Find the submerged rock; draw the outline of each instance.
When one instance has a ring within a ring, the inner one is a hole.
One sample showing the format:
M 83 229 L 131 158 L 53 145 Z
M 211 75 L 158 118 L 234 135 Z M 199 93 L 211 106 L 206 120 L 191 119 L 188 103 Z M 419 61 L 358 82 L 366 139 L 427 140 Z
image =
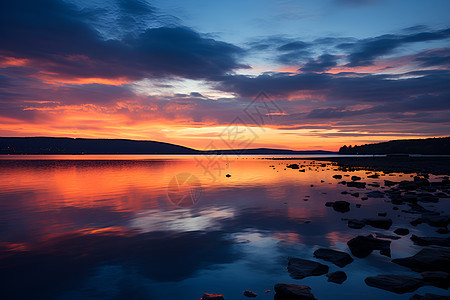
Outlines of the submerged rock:
M 346 201 L 335 201 L 332 205 L 332 206 L 335 211 L 342 212 L 342 213 L 350 211 L 350 203 Z
M 396 293 L 401 294 L 415 291 L 420 287 L 424 285 L 422 280 L 408 276 L 402 275 L 380 275 L 373 277 L 368 277 L 365 279 L 365 283 L 370 286 L 382 289 Z
M 346 282 L 347 277 L 346 273 L 342 271 L 335 271 L 337 272 L 330 273 L 326 275 L 328 277 L 328 281 L 331 282 L 337 283 L 338 284 L 342 284 L 345 280 Z
M 215 294 L 211 294 L 205 293 L 201 299 L 199 300 L 224 300 L 224 299 L 223 295 Z
M 343 267 L 353 262 L 353 259 L 349 254 L 344 252 L 331 249 L 327 249 L 321 248 L 322 249 L 317 249 L 314 253 L 314 257 L 328 261 L 342 268 Z
M 391 260 L 395 263 L 409 268 L 416 272 L 435 271 L 446 271 L 450 270 L 450 250 L 442 248 L 427 248 L 421 250 L 413 256 L 405 258 L 402 258 Z
M 311 288 L 307 286 L 292 284 L 283 283 L 279 283 L 274 286 L 274 288 L 276 293 L 274 299 L 277 300 L 314 300 L 316 299 L 312 293 L 311 292 Z
M 317 262 L 303 259 L 295 258 L 290 258 L 289 260 L 287 269 L 291 277 L 295 279 L 302 279 L 306 277 L 313 276 L 319 276 L 328 273 L 329 267 L 326 265 L 321 264 Z
M 366 236 L 358 236 L 354 238 L 347 242 L 349 248 L 353 255 L 359 258 L 363 258 L 369 255 L 375 250 L 380 250 L 380 254 L 390 257 L 390 247 L 391 241 L 382 240 L 376 238 L 371 235 Z
M 435 245 L 439 246 L 450 247 L 450 237 L 445 238 L 437 237 L 419 237 L 413 234 L 410 239 L 417 245 L 424 246 Z

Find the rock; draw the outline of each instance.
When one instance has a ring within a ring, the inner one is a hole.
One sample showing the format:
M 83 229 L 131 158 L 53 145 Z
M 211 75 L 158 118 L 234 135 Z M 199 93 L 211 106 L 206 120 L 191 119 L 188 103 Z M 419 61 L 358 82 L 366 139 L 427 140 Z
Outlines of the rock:
M 386 187 L 390 187 L 394 186 L 398 184 L 398 182 L 391 181 L 387 180 L 384 180 L 384 184 Z
M 390 219 L 374 218 L 370 218 L 368 219 L 364 219 L 364 222 L 368 225 L 373 227 L 382 229 L 386 229 L 386 230 L 390 228 L 392 224 L 392 220 Z
M 350 203 L 346 201 L 335 201 L 332 206 L 335 211 L 342 212 L 342 213 L 350 211 Z
M 355 197 L 359 197 L 359 193 L 357 192 L 355 193 L 350 193 L 351 196 Z
M 363 258 L 367 256 L 372 253 L 372 251 L 376 250 L 380 250 L 380 254 L 390 257 L 390 247 L 391 241 L 382 240 L 376 238 L 371 235 L 366 236 L 358 236 L 354 238 L 347 242 L 349 248 L 353 255 L 359 258 Z
M 410 239 L 416 244 L 420 246 L 424 246 L 435 245 L 439 246 L 450 247 L 450 239 L 449 237 L 445 238 L 437 237 L 419 237 L 413 234 Z
M 328 277 L 328 281 L 331 282 L 337 283 L 338 284 L 342 284 L 345 280 L 346 282 L 347 277 L 346 273 L 342 271 L 335 271 L 337 272 L 330 273 L 326 275 Z
M 229 178 L 230 177 L 232 176 L 229 174 L 224 175 Z
M 387 213 L 385 212 L 381 213 L 378 213 L 378 216 L 385 217 L 387 216 Z
M 417 183 L 410 181 L 402 181 L 398 184 L 398 188 L 405 190 L 415 190 L 419 188 L 419 185 Z
M 361 220 L 354 219 L 350 219 L 349 221 L 348 219 L 348 224 L 347 224 L 349 228 L 358 229 L 364 228 L 363 227 L 367 224 Z
M 416 294 L 411 297 L 410 300 L 450 300 L 450 296 L 444 296 L 433 294 L 427 293 L 423 296 Z
M 400 239 L 400 237 L 392 235 L 389 235 L 377 233 L 376 236 L 377 238 L 381 238 L 388 239 L 396 240 Z
M 334 202 L 326 202 L 325 205 L 327 207 L 332 207 Z
M 394 230 L 394 233 L 399 235 L 404 236 L 409 234 L 409 229 L 405 228 L 398 228 Z
M 243 292 L 243 295 L 247 297 L 257 297 L 257 294 L 251 291 L 247 290 Z
M 314 300 L 316 299 L 311 292 L 311 288 L 307 286 L 293 284 L 281 283 L 277 283 L 274 288 L 276 293 L 274 299 L 277 300 Z
M 448 229 L 443 227 L 444 228 L 438 228 L 436 231 L 437 233 L 442 234 L 448 234 L 449 232 L 449 230 Z
M 384 198 L 385 196 L 385 194 L 383 192 L 379 191 L 372 191 L 367 193 L 366 192 L 366 196 L 369 198 Z
M 351 182 L 347 182 L 347 186 L 350 187 L 360 188 L 364 188 L 366 187 L 366 183 L 364 182 L 357 182 L 353 181 Z
M 302 279 L 309 276 L 319 276 L 328 273 L 329 267 L 326 265 L 321 264 L 317 262 L 303 259 L 295 258 L 290 258 L 289 260 L 287 269 L 291 277 L 295 279 Z
M 447 272 L 450 268 L 450 250 L 442 248 L 427 248 L 421 250 L 413 256 L 405 258 L 402 258 L 391 260 L 395 263 L 409 268 L 416 272 L 435 271 L 442 271 Z
M 356 181 L 361 180 L 361 177 L 357 176 L 352 176 L 351 179 L 352 181 Z
M 353 262 L 353 258 L 347 253 L 340 251 L 330 249 L 320 248 L 322 249 L 317 249 L 314 253 L 314 257 L 328 261 L 342 268 L 343 267 Z
M 446 272 L 438 271 L 427 271 L 421 273 L 422 277 L 423 277 L 423 281 L 430 285 L 446 289 L 448 289 L 450 285 L 450 274 Z
M 336 179 L 342 179 L 342 175 L 333 175 L 332 177 Z
M 381 186 L 377 183 L 372 183 L 367 185 L 369 185 L 370 186 L 375 187 L 379 187 Z
M 201 299 L 199 300 L 224 300 L 224 299 L 223 295 L 215 294 L 211 294 L 205 293 Z
M 367 176 L 367 178 L 379 178 L 380 177 L 379 174 L 375 174 Z
M 299 165 L 297 164 L 290 164 L 285 167 L 289 168 L 294 169 L 299 169 Z
M 421 221 L 435 227 L 447 227 L 450 222 L 450 216 L 430 215 L 422 215 Z
M 405 293 L 412 292 L 423 286 L 422 280 L 408 276 L 402 275 L 380 275 L 373 277 L 368 277 L 365 279 L 365 283 L 370 286 L 382 289 L 396 293 L 401 294 Z

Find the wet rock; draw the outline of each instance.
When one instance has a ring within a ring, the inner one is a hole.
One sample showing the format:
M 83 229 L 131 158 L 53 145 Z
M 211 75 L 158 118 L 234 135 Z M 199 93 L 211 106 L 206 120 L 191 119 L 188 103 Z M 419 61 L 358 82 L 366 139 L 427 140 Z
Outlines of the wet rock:
M 385 194 L 383 192 L 379 191 L 372 191 L 367 193 L 366 192 L 366 196 L 369 198 L 384 198 L 385 196 Z
M 361 180 L 361 177 L 357 176 L 352 176 L 351 179 L 353 181 L 357 181 Z
M 427 293 L 423 296 L 416 294 L 411 297 L 410 300 L 450 300 L 450 296 L 444 296 L 428 293 Z
M 386 187 L 390 187 L 394 186 L 398 184 L 398 182 L 396 182 L 388 180 L 384 180 L 384 184 Z
M 437 237 L 420 237 L 413 234 L 411 237 L 411 239 L 416 245 L 423 246 L 437 245 L 438 246 L 450 247 L 450 237 L 445 238 Z
M 223 295 L 216 294 L 212 294 L 206 293 L 202 295 L 204 296 L 199 300 L 224 300 L 224 299 Z
M 351 193 L 350 195 L 354 197 L 359 197 L 359 193 L 357 192 L 355 193 Z
M 342 175 L 333 175 L 332 177 L 336 179 L 342 179 Z
M 450 216 L 443 216 L 437 215 L 423 214 L 422 217 L 411 222 L 412 225 L 416 226 L 417 224 L 426 223 L 431 226 L 436 227 L 447 227 L 450 222 Z
M 414 179 L 414 183 L 419 186 L 429 186 L 430 184 L 431 183 L 427 180 L 429 179 L 418 177 L 419 176 L 415 176 Z
M 450 285 L 450 274 L 446 272 L 438 271 L 428 271 L 426 272 L 422 272 L 421 274 L 423 278 L 423 281 L 430 285 L 432 285 L 441 288 L 448 289 Z
M 402 236 L 410 234 L 409 233 L 409 229 L 405 228 L 398 228 L 394 230 L 394 233 Z
M 410 181 L 402 181 L 398 184 L 398 188 L 405 190 L 415 190 L 419 188 L 419 185 L 414 182 Z
M 232 176 L 229 174 L 224 175 L 229 178 L 230 177 Z
M 363 227 L 367 224 L 361 220 L 354 219 L 350 219 L 347 224 L 349 228 L 358 229 L 364 228 Z
M 367 218 L 369 219 L 364 219 L 365 224 L 366 224 L 373 227 L 381 229 L 389 229 L 392 225 L 392 221 L 391 219 L 377 218 Z
M 370 254 L 375 250 L 380 250 L 380 254 L 390 257 L 390 247 L 391 241 L 382 240 L 376 238 L 371 235 L 366 236 L 358 236 L 354 238 L 347 242 L 349 248 L 353 255 L 359 258 L 363 258 L 368 256 Z
M 375 187 L 379 187 L 381 186 L 377 183 L 372 183 L 367 185 L 369 185 L 370 186 Z
M 335 211 L 342 212 L 342 213 L 350 211 L 350 203 L 346 201 L 335 201 L 332 206 Z
M 349 187 L 360 188 L 364 188 L 366 187 L 366 183 L 364 182 L 357 182 L 353 181 L 351 182 L 347 182 L 347 186 Z
M 332 207 L 334 202 L 326 202 L 325 205 L 327 207 Z
M 346 273 L 342 271 L 335 271 L 337 272 L 330 273 L 326 275 L 328 277 L 328 281 L 331 282 L 337 283 L 338 284 L 342 284 L 345 280 L 346 282 L 347 277 Z
M 386 290 L 392 292 L 400 294 L 412 292 L 424 285 L 422 280 L 408 276 L 402 275 L 379 275 L 374 277 L 368 277 L 365 279 L 365 283 L 370 286 Z
M 307 286 L 293 284 L 281 283 L 277 283 L 274 288 L 276 293 L 274 299 L 277 300 L 314 300 L 316 299 L 311 292 L 311 288 Z
M 290 258 L 289 260 L 287 269 L 291 277 L 295 279 L 302 279 L 309 276 L 319 276 L 328 273 L 329 267 L 326 265 L 321 264 L 317 262 L 303 259 L 295 258 Z
M 442 248 L 427 248 L 421 250 L 413 256 L 405 258 L 402 258 L 391 260 L 395 263 L 406 267 L 411 269 L 416 272 L 435 271 L 446 271 L 450 270 L 450 250 Z
M 385 217 L 387 216 L 387 213 L 385 212 L 381 213 L 378 213 L 378 216 Z
M 340 251 L 330 249 L 320 248 L 322 249 L 317 249 L 314 253 L 314 257 L 328 261 L 342 268 L 343 267 L 353 262 L 353 258 L 347 253 Z
M 289 168 L 294 169 L 299 169 L 300 168 L 298 164 L 290 164 L 285 167 Z
M 243 295 L 247 297 L 257 297 L 257 294 L 251 291 L 247 290 L 243 292 Z
M 379 174 L 375 174 L 367 176 L 369 178 L 379 178 L 380 177 Z

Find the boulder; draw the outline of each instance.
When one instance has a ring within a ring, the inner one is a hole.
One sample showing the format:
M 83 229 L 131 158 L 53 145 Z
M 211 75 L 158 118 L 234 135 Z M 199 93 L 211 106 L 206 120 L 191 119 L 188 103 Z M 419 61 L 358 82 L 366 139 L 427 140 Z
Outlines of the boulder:
M 409 268 L 416 272 L 435 271 L 440 271 L 447 272 L 450 268 L 450 250 L 443 248 L 427 248 L 421 250 L 413 256 L 405 258 L 402 258 L 391 260 L 395 263 Z
M 361 177 L 357 176 L 352 176 L 351 179 L 353 181 L 357 181 L 361 180 Z
M 349 248 L 353 255 L 359 258 L 363 258 L 367 256 L 372 253 L 372 251 L 376 250 L 380 250 L 380 254 L 390 257 L 390 247 L 391 241 L 384 240 L 375 238 L 371 235 L 366 236 L 358 236 L 354 238 L 347 242 Z
M 335 201 L 332 205 L 332 206 L 335 211 L 342 212 L 342 213 L 350 211 L 350 203 L 346 201 Z
M 314 257 L 328 261 L 342 268 L 343 267 L 353 262 L 353 258 L 347 253 L 340 251 L 330 249 L 320 248 L 322 249 L 317 249 L 314 253 Z
M 274 288 L 276 293 L 274 299 L 277 300 L 314 300 L 316 299 L 311 292 L 311 288 L 307 286 L 292 284 L 283 283 L 279 283 L 274 286 Z
M 365 283 L 370 286 L 382 289 L 396 293 L 401 294 L 415 291 L 419 288 L 424 285 L 421 279 L 414 278 L 409 276 L 401 275 L 379 275 L 374 277 L 368 277 L 365 279 Z
M 347 277 L 346 273 L 342 271 L 335 271 L 337 272 L 330 273 L 326 275 L 328 277 L 328 281 L 331 282 L 339 284 L 342 284 L 345 280 L 346 282 Z
M 306 277 L 313 276 L 319 276 L 328 273 L 329 267 L 326 265 L 321 264 L 317 262 L 303 259 L 295 258 L 290 258 L 289 260 L 287 269 L 291 277 L 295 279 L 302 279 Z

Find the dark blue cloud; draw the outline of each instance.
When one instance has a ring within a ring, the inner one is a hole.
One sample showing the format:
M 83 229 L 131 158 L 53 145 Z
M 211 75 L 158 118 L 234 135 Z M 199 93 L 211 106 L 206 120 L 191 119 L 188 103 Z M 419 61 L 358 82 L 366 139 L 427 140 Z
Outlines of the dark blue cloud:
M 88 14 L 65 2 L 56 0 L 22 0 L 18 1 L 3 1 L 0 5 L 0 55 L 31 59 L 45 71 L 54 72 L 64 76 L 87 77 L 104 77 L 108 78 L 125 77 L 136 79 L 146 77 L 179 76 L 189 78 L 206 78 L 227 73 L 237 68 L 246 67 L 238 62 L 238 57 L 243 54 L 243 50 L 231 44 L 204 37 L 190 28 L 178 26 L 150 28 L 139 34 L 121 39 L 104 39 L 89 21 L 92 17 L 92 11 Z M 141 13 L 151 14 L 153 10 L 140 1 L 120 1 L 120 7 L 127 12 L 128 17 L 138 18 Z
M 337 66 L 337 56 L 328 54 L 324 54 L 315 59 L 310 61 L 305 64 L 300 70 L 304 72 L 323 72 L 333 67 Z
M 450 48 L 443 48 L 445 49 L 440 49 L 427 51 L 421 55 L 417 55 L 419 56 L 414 60 L 418 62 L 423 66 L 425 67 L 442 66 L 440 67 L 450 66 Z
M 349 51 L 348 58 L 349 62 L 347 66 L 351 67 L 372 65 L 375 59 L 381 56 L 393 53 L 393 51 L 402 46 L 412 43 L 442 40 L 450 38 L 450 28 L 440 30 L 421 32 L 415 32 L 407 35 L 391 34 L 384 35 L 373 38 L 365 39 L 352 43 L 343 43 L 337 46 L 340 49 Z

